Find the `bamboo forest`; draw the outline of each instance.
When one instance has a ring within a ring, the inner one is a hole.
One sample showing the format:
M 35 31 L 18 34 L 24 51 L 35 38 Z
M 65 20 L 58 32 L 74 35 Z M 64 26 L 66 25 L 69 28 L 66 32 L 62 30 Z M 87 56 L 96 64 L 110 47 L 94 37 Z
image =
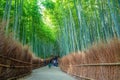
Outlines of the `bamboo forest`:
M 0 80 L 120 80 L 120 0 L 0 0 Z

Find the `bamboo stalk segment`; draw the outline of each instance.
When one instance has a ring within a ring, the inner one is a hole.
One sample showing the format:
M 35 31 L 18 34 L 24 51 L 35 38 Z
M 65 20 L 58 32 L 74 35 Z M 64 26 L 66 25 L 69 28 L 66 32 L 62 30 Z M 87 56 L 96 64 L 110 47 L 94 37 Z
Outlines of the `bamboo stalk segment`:
M 31 65 L 31 63 L 22 61 L 17 59 L 11 58 L 6 56 L 0 55 L 0 58 L 8 59 L 14 61 L 21 63 L 27 64 Z
M 78 67 L 87 66 L 85 67 L 90 66 L 120 66 L 120 63 L 98 63 L 94 64 L 86 64 L 74 65 L 61 65 L 64 66 L 69 66 Z
M 0 67 L 11 68 L 28 68 L 32 66 L 12 66 L 8 65 L 0 64 Z

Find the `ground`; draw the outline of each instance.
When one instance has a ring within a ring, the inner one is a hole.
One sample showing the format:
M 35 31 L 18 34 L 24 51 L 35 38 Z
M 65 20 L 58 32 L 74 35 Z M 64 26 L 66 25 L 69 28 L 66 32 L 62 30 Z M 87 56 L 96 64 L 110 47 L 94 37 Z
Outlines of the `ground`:
M 32 71 L 34 72 L 30 73 L 32 74 L 21 79 L 18 80 L 77 80 L 75 78 L 61 71 L 59 67 L 53 67 L 53 66 L 50 68 L 49 69 L 47 65 L 46 67 L 43 67 Z

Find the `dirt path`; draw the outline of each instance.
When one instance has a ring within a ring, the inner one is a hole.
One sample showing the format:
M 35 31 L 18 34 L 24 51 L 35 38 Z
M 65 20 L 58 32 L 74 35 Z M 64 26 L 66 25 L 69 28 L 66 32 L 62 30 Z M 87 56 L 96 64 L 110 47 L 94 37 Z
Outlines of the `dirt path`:
M 61 71 L 59 67 L 51 67 L 50 70 L 47 66 L 42 68 L 34 70 L 33 71 L 31 74 L 31 75 L 28 76 L 23 78 L 24 79 L 18 79 L 21 80 L 77 80 L 73 77 L 72 77 L 69 75 Z

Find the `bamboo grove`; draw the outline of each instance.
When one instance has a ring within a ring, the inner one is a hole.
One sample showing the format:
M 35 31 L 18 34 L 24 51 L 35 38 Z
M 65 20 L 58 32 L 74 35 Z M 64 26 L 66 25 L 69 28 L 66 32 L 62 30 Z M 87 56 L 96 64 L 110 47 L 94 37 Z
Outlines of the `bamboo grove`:
M 111 38 L 115 37 L 119 38 L 120 36 L 120 22 L 119 24 L 120 18 L 120 1 L 118 0 L 5 0 L 1 0 L 0 3 L 0 22 L 6 24 L 5 31 L 6 31 L 6 35 L 10 33 L 14 38 L 14 39 L 26 44 L 30 45 L 36 56 L 42 57 L 46 58 L 52 54 L 56 55 L 63 56 L 72 52 L 74 52 L 87 49 L 89 47 L 95 42 L 103 41 L 107 42 Z
M 17 40 L 21 42 L 25 45 L 26 44 L 30 45 L 32 50 L 33 50 L 36 56 L 39 56 L 44 57 L 44 58 L 49 56 L 52 51 L 54 44 L 55 40 L 55 36 L 54 32 L 55 32 L 53 29 L 49 28 L 49 26 L 44 23 L 42 19 L 42 15 L 41 10 L 38 3 L 38 0 L 1 0 L 0 3 L 0 21 L 2 24 L 6 24 L 5 29 L 6 35 L 10 34 L 9 33 L 13 36 L 15 40 Z
M 108 42 L 108 40 L 114 37 L 115 37 L 119 38 L 120 34 L 120 25 L 119 20 L 120 22 L 120 15 L 119 17 L 120 11 L 120 1 L 118 0 L 57 0 L 54 2 L 53 2 L 50 0 L 46 0 L 43 4 L 45 5 L 47 9 L 46 12 L 49 12 L 50 17 L 54 23 L 52 24 L 57 24 L 58 27 L 59 25 L 59 36 L 57 39 L 57 41 L 59 45 L 60 51 L 60 55 L 62 56 L 72 52 L 76 52 L 80 50 L 84 50 L 88 48 L 93 44 L 96 42 L 103 41 Z M 53 5 L 53 7 L 50 6 Z
M 120 66 L 120 29 L 120 0 L 0 0 L 0 25 L 0 40 L 0 60 L 1 58 L 0 67 L 1 72 L 0 79 L 6 79 L 28 73 L 31 73 L 32 69 L 34 69 L 45 66 L 49 63 L 54 56 L 60 56 L 59 62 L 59 66 L 61 70 L 72 75 L 78 76 L 80 77 L 87 78 L 87 80 L 120 80 Z M 17 69 L 21 67 L 21 69 Z

